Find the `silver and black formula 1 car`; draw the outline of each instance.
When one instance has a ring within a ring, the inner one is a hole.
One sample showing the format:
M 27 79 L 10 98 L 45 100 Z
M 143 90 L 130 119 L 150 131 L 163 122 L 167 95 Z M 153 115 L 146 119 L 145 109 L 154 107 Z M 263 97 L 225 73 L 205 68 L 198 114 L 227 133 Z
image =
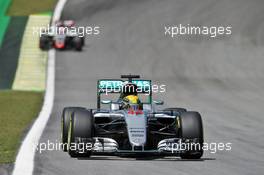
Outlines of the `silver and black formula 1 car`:
M 68 152 L 71 157 L 79 157 L 95 155 L 113 155 L 122 156 L 126 155 L 163 156 L 179 156 L 186 159 L 199 159 L 203 154 L 203 129 L 201 116 L 198 112 L 188 111 L 184 108 L 168 108 L 161 110 L 155 110 L 158 105 L 162 105 L 163 101 L 152 101 L 151 80 L 143 80 L 137 75 L 122 75 L 120 79 L 102 79 L 97 82 L 97 109 L 89 109 L 81 107 L 64 107 L 62 114 L 62 134 L 63 150 Z M 139 90 L 138 95 L 141 101 L 140 104 L 133 104 L 123 105 L 122 99 L 118 98 L 115 100 L 103 99 L 104 96 L 108 97 L 114 94 L 119 95 L 126 83 L 135 84 Z M 102 108 L 103 105 L 108 106 L 107 110 Z M 129 80 L 122 80 L 124 78 Z
M 64 49 L 74 49 L 78 51 L 81 51 L 84 45 L 84 36 L 79 36 L 75 29 L 75 25 L 74 21 L 70 20 L 67 20 L 63 21 L 58 21 L 56 22 L 54 28 L 53 26 L 41 31 L 41 33 L 39 43 L 39 48 L 43 50 L 48 50 L 52 48 L 63 50 Z

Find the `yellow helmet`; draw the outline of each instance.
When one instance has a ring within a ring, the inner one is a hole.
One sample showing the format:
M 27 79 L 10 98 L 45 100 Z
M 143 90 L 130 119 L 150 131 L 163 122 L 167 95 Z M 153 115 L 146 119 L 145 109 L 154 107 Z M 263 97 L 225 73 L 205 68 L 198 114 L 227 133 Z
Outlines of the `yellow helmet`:
M 124 98 L 130 95 L 132 95 L 137 96 L 137 92 L 138 88 L 136 84 L 132 83 L 125 83 L 127 84 L 123 85 L 121 93 L 120 98 Z
M 134 104 L 139 104 L 139 99 L 137 95 L 129 95 L 124 98 L 124 99 L 128 101 L 129 103 Z

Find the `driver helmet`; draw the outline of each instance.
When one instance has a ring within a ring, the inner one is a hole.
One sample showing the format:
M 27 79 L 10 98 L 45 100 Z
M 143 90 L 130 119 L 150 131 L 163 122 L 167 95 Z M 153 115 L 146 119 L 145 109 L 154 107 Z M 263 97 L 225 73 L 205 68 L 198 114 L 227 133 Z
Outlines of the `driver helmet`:
M 136 84 L 132 83 L 125 83 L 127 84 L 123 85 L 122 89 L 121 96 L 120 98 L 132 104 L 139 104 L 139 100 L 138 96 L 137 89 L 138 88 Z

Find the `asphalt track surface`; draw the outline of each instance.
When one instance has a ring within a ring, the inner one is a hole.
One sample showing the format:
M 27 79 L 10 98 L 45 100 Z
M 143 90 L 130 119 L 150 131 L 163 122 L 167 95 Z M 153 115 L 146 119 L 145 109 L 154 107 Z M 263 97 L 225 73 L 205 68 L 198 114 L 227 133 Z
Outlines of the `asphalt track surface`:
M 60 139 L 60 115 L 64 106 L 77 106 L 96 107 L 96 81 L 101 78 L 118 78 L 120 74 L 129 73 L 141 74 L 145 78 L 150 78 L 161 84 L 167 84 L 166 93 L 161 95 L 167 106 L 180 106 L 199 111 L 203 117 L 205 142 L 232 142 L 232 151 L 220 151 L 214 154 L 206 152 L 200 161 L 187 161 L 176 158 L 153 159 L 149 158 L 142 159 L 111 157 L 104 156 L 78 160 L 70 157 L 61 151 L 47 151 L 36 155 L 34 174 L 49 175 L 64 175 L 69 174 L 90 175 L 169 174 L 252 174 L 260 175 L 264 172 L 263 149 L 264 137 L 263 128 L 264 118 L 263 114 L 264 94 L 264 37 L 263 33 L 264 27 L 264 1 L 258 0 L 221 0 L 162 0 L 99 0 L 95 1 L 79 0 L 68 0 L 62 15 L 64 19 L 75 19 L 80 26 L 95 25 L 101 26 L 101 34 L 97 36 L 86 38 L 86 45 L 83 52 L 66 51 L 56 53 L 56 87 L 55 103 L 52 115 L 42 137 L 40 142 L 55 141 Z M 213 39 L 207 37 L 173 38 L 164 37 L 164 25 L 188 24 L 208 26 L 232 25 L 232 35 Z

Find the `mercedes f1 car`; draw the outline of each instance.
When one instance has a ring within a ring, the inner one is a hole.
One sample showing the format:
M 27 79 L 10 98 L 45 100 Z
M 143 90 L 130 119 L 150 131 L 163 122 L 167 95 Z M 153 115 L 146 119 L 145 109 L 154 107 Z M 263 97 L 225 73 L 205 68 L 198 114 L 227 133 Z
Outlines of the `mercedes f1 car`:
M 119 156 L 128 155 L 174 156 L 180 157 L 186 159 L 199 159 L 203 154 L 203 129 L 201 116 L 198 112 L 188 111 L 184 108 L 169 108 L 157 110 L 158 105 L 162 105 L 163 101 L 158 101 L 152 100 L 151 80 L 143 80 L 137 75 L 122 75 L 120 79 L 102 79 L 97 82 L 97 109 L 89 109 L 81 107 L 64 107 L 61 119 L 61 130 L 63 150 L 68 152 L 71 157 L 79 157 L 97 155 L 115 155 Z M 127 108 L 123 108 L 120 99 L 111 100 L 109 99 L 103 99 L 104 95 L 108 98 L 112 95 L 121 93 L 122 88 L 127 83 L 134 83 L 141 89 L 138 93 L 142 105 L 136 104 L 130 104 Z M 123 80 L 124 77 L 129 80 Z M 106 108 L 101 107 L 106 106 Z
M 42 31 L 40 36 L 39 45 L 40 49 L 44 50 L 48 50 L 52 48 L 63 50 L 64 49 L 74 49 L 78 51 L 81 51 L 84 45 L 84 36 L 79 36 L 77 32 L 71 29 L 75 27 L 75 25 L 74 21 L 70 20 L 65 20 L 67 21 L 58 21 L 56 22 L 54 27 L 49 28 Z

